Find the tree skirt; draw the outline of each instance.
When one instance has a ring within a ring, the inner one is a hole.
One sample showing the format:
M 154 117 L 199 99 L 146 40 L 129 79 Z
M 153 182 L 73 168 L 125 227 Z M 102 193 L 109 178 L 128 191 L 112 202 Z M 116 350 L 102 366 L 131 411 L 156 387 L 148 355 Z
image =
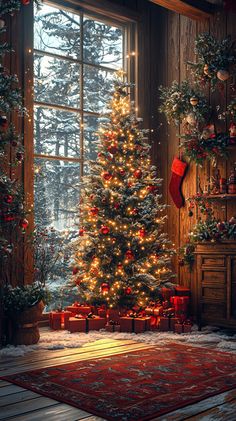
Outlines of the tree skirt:
M 153 347 L 147 350 L 141 350 L 120 355 L 73 363 L 6 376 L 1 378 L 38 393 L 68 404 L 110 420 L 122 421 L 141 421 L 148 420 L 174 410 L 236 387 L 236 356 L 231 354 L 223 353 L 203 348 L 198 348 L 180 344 L 170 344 L 165 347 Z

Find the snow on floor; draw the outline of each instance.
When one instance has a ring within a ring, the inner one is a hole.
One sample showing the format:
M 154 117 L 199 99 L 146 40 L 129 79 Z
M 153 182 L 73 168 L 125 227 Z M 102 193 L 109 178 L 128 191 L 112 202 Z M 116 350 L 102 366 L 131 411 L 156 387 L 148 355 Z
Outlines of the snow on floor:
M 195 326 L 190 334 L 178 334 L 170 332 L 146 332 L 142 334 L 128 333 L 111 333 L 104 330 L 98 331 L 92 331 L 87 334 L 85 333 L 71 333 L 67 331 L 50 331 L 47 329 L 42 329 L 39 344 L 28 346 L 23 345 L 15 347 L 13 346 L 8 346 L 0 350 L 0 357 L 7 356 L 22 356 L 31 351 L 43 349 L 52 350 L 68 348 L 77 348 L 97 340 L 108 339 L 134 340 L 138 342 L 147 343 L 151 345 L 165 345 L 166 342 L 178 342 L 190 344 L 194 346 L 206 346 L 218 350 L 236 353 L 236 334 L 231 334 L 226 331 L 221 330 L 209 326 L 205 326 L 200 333 Z

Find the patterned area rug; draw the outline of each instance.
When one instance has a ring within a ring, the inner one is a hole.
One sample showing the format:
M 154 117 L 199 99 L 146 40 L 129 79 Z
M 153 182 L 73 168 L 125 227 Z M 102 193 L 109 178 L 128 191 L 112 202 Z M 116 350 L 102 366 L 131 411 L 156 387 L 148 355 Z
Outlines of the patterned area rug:
M 218 352 L 207 349 L 172 343 L 164 347 L 159 347 L 96 359 L 61 365 L 51 368 L 39 369 L 4 377 L 3 379 L 41 394 L 113 421 L 141 421 L 148 420 L 174 410 L 236 387 L 236 355 Z

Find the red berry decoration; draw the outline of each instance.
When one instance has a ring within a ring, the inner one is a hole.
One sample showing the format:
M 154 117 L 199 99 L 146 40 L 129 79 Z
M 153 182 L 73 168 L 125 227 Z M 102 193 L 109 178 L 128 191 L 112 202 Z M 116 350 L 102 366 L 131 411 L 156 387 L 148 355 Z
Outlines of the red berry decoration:
M 131 211 L 131 215 L 137 215 L 138 213 L 138 212 L 137 208 L 135 208 Z
M 19 152 L 17 152 L 16 154 L 16 158 L 20 163 L 23 159 L 23 153 Z
M 4 201 L 9 204 L 13 202 L 13 196 L 9 194 L 4 196 Z
M 146 230 L 144 229 L 140 229 L 139 231 L 139 235 L 142 239 L 143 238 L 146 236 Z
M 26 229 L 27 228 L 29 224 L 28 220 L 24 218 L 25 219 L 20 220 L 19 225 L 22 229 Z
M 93 207 L 90 209 L 90 213 L 92 216 L 96 216 L 98 213 L 99 209 L 97 207 Z
M 0 126 L 2 130 L 6 130 L 8 127 L 8 121 L 6 116 L 0 116 Z
M 79 230 L 79 236 L 83 236 L 85 231 L 85 230 L 86 229 L 82 228 L 80 229 Z
M 103 176 L 104 180 L 108 181 L 112 179 L 112 174 L 111 174 L 108 172 L 104 172 L 102 176 Z
M 132 250 L 127 250 L 125 254 L 126 258 L 130 260 L 132 260 L 134 258 L 134 254 L 133 254 Z
M 147 190 L 151 193 L 155 193 L 157 189 L 157 186 L 153 185 L 149 185 L 148 187 L 147 185 Z
M 77 274 L 79 270 L 77 266 L 76 265 L 73 269 L 72 274 L 75 275 Z
M 126 295 L 130 295 L 132 293 L 132 289 L 130 287 L 126 287 L 124 290 L 124 292 Z
M 108 148 L 108 151 L 112 154 L 114 155 L 117 151 L 117 146 L 115 144 L 111 144 Z
M 109 234 L 110 230 L 107 226 L 102 226 L 100 230 L 101 234 L 105 235 Z
M 103 295 L 109 294 L 108 293 L 110 288 L 108 283 L 102 283 L 101 287 L 101 291 Z
M 139 170 L 135 170 L 134 173 L 135 178 L 140 179 L 142 176 L 142 171 L 138 169 Z

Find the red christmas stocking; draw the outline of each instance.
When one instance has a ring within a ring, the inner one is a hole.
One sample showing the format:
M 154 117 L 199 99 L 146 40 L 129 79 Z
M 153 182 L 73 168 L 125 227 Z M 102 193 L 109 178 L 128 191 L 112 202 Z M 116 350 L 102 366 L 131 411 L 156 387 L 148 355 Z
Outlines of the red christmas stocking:
M 188 164 L 175 157 L 173 161 L 171 169 L 172 173 L 172 174 L 169 186 L 169 191 L 174 203 L 175 204 L 177 208 L 181 208 L 184 204 L 184 199 L 181 190 L 182 181 L 183 181 L 187 165 Z

